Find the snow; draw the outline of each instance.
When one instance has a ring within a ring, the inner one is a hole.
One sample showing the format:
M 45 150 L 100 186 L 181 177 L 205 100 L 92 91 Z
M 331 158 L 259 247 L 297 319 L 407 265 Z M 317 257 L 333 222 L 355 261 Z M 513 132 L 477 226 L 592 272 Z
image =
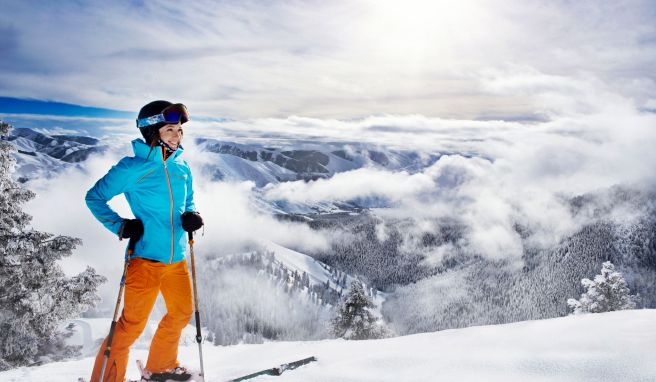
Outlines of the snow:
M 82 318 L 71 320 L 59 326 L 61 330 L 71 323 L 75 325 L 72 336 L 65 341 L 70 345 L 82 346 L 81 352 L 83 356 L 95 356 L 101 341 L 108 332 L 111 322 L 110 318 Z M 148 349 L 152 338 L 159 324 L 159 320 L 150 319 L 139 338 L 133 344 L 132 349 Z M 191 324 L 184 328 L 181 335 L 180 344 L 183 346 L 195 344 L 195 339 L 196 331 L 195 326 Z M 151 318 L 154 316 L 163 316 L 163 314 L 151 313 Z
M 330 271 L 325 268 L 322 263 L 316 260 L 311 257 L 301 253 L 284 247 L 270 241 L 260 240 L 260 244 L 274 253 L 276 259 L 282 262 L 286 267 L 292 271 L 296 270 L 301 274 L 306 271 L 311 281 L 316 284 L 325 284 L 327 280 L 331 280 L 333 282 Z
M 276 259 L 282 263 L 286 268 L 292 271 L 297 270 L 301 275 L 303 272 L 307 273 L 312 284 L 325 284 L 328 280 L 334 288 L 337 282 L 331 274 L 329 266 L 309 256 L 277 244 L 271 241 L 260 239 L 259 243 L 269 251 L 273 252 Z M 374 313 L 376 316 L 381 317 L 380 310 L 387 294 L 377 290 L 376 296 L 371 299 L 376 307 Z M 348 287 L 355 279 L 352 275 L 347 275 L 346 285 Z M 365 284 L 363 284 L 366 290 L 369 287 Z
M 17 137 L 13 142 L 13 143 L 18 150 L 21 150 L 30 152 L 34 152 L 38 151 L 37 144 L 33 141 L 23 137 Z
M 230 181 L 253 181 L 259 188 L 268 183 L 278 183 L 278 179 L 295 179 L 296 174 L 271 162 L 263 162 L 251 161 L 229 154 L 219 154 L 211 152 L 205 152 L 212 164 L 222 172 L 224 176 L 223 180 Z
M 342 158 L 332 153 L 325 152 L 325 154 L 329 156 L 330 159 L 328 165 L 326 166 L 332 175 L 333 174 L 354 170 L 358 168 L 362 167 L 366 164 L 359 157 L 355 157 L 353 162 Z
M 474 327 L 378 340 L 358 341 L 332 340 L 300 342 L 272 342 L 259 345 L 242 345 L 217 347 L 205 344 L 203 348 L 207 378 L 207 382 L 223 381 L 312 355 L 317 357 L 318 361 L 276 377 L 266 376 L 258 377 L 253 381 L 359 381 L 512 381 L 566 382 L 575 381 L 656 381 L 656 364 L 653 359 L 656 348 L 656 310 L 631 310 L 617 312 L 583 315 L 502 325 Z M 87 357 L 80 360 L 47 364 L 35 367 L 25 367 L 0 373 L 0 380 L 10 382 L 38 381 L 69 382 L 90 374 L 93 358 Z M 188 366 L 198 367 L 198 348 L 194 342 L 180 348 L 179 360 Z M 129 377 L 138 375 L 134 360 L 147 358 L 147 349 L 139 348 L 132 352 L 128 371 Z

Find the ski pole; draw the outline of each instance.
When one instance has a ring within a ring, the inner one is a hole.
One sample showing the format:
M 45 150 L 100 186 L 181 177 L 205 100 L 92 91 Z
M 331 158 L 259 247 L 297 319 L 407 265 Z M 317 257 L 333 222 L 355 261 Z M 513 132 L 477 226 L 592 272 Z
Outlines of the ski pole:
M 124 290 L 126 279 L 127 271 L 131 256 L 133 252 L 136 241 L 132 238 L 130 238 L 126 252 L 123 272 L 120 284 L 119 292 L 112 321 L 106 343 L 100 377 L 100 382 L 104 381 L 105 369 L 110 355 L 112 342 L 114 333 L 118 318 L 118 314 Z
M 200 319 L 198 304 L 197 288 L 195 266 L 195 260 L 193 246 L 194 242 L 193 237 L 193 232 L 188 232 L 189 244 L 190 250 L 191 266 L 193 286 L 195 313 L 196 335 L 196 342 L 198 343 L 200 363 L 201 375 L 204 379 L 204 368 L 202 352 L 202 348 L 201 341 L 202 341 Z

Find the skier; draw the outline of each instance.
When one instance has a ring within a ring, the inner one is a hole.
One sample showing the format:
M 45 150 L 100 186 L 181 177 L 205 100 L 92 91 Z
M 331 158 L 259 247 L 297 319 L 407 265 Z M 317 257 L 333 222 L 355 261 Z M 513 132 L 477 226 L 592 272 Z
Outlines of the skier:
M 193 310 L 189 273 L 185 257 L 187 232 L 193 232 L 204 224 L 195 207 L 190 167 L 180 156 L 183 150 L 180 144 L 183 136 L 182 125 L 190 119 L 185 105 L 160 100 L 146 104 L 138 113 L 137 126 L 144 138 L 131 141 L 135 156 L 122 159 L 87 192 L 86 202 L 93 215 L 107 228 L 122 239 L 130 239 L 136 242 L 133 253 L 130 257 L 125 281 L 124 308 L 116 325 L 111 344 L 111 352 L 105 367 L 105 376 L 101 376 L 106 338 L 96 358 L 90 382 L 120 382 L 124 380 L 130 347 L 143 331 L 158 294 L 162 293 L 167 310 L 152 339 L 146 367 L 151 380 L 189 380 L 192 374 L 178 363 L 177 357 L 178 345 L 182 329 L 189 323 Z M 123 219 L 106 203 L 115 196 L 124 193 L 135 219 Z

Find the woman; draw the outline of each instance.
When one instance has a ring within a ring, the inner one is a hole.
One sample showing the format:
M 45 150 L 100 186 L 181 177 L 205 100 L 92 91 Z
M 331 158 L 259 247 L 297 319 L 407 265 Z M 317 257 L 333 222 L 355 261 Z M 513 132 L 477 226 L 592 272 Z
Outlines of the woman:
M 124 380 L 130 347 L 144 329 L 153 306 L 159 293 L 163 295 L 167 310 L 152 340 L 146 369 L 153 374 L 151 380 L 166 379 L 184 380 L 192 377 L 177 361 L 178 343 L 182 329 L 189 323 L 193 311 L 189 274 L 185 258 L 187 232 L 195 231 L 202 226 L 203 222 L 194 205 L 191 171 L 187 163 L 180 157 L 183 151 L 180 145 L 183 135 L 182 126 L 189 118 L 186 106 L 161 100 L 149 103 L 140 110 L 136 124 L 144 138 L 131 141 L 135 156 L 123 158 L 89 190 L 86 196 L 86 202 L 93 215 L 106 227 L 121 238 L 128 238 L 137 242 L 129 262 L 125 286 L 124 308 L 115 328 L 110 354 L 102 381 L 120 382 Z M 115 196 L 124 193 L 135 219 L 123 219 L 106 203 Z M 101 381 L 101 371 L 105 346 L 103 342 L 95 362 L 91 382 Z

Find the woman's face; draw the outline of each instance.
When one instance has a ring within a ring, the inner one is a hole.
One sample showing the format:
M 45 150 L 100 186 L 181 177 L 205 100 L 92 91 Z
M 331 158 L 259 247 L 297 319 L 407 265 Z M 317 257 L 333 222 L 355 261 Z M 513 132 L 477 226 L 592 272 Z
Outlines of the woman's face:
M 176 124 L 168 124 L 160 128 L 159 131 L 160 138 L 173 149 L 177 149 L 182 139 L 183 133 L 182 127 L 180 123 Z

